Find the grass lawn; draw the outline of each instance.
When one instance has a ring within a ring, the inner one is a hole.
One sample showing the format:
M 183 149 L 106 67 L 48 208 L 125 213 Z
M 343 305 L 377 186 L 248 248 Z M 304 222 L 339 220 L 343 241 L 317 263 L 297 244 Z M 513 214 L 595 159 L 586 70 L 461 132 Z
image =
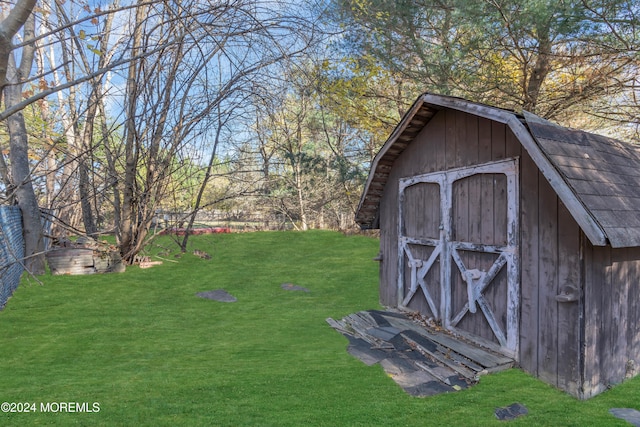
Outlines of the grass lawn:
M 371 260 L 378 252 L 378 240 L 362 236 L 344 236 L 335 232 L 271 232 L 192 236 L 190 250 L 198 249 L 213 255 L 208 261 L 189 254 L 150 269 L 129 268 L 126 273 L 88 276 L 43 276 L 44 286 L 25 280 L 0 314 L 0 402 L 36 402 L 37 413 L 0 413 L 0 425 L 247 426 L 459 426 L 506 425 L 494 417 L 494 409 L 519 402 L 529 409 L 528 415 L 507 424 L 511 426 L 623 426 L 628 424 L 608 414 L 609 407 L 640 408 L 640 377 L 583 403 L 515 369 L 485 377 L 469 390 L 426 398 L 411 398 L 377 366 L 367 366 L 344 351 L 348 341 L 325 323 L 327 317 L 339 318 L 359 310 L 380 308 L 377 302 L 377 264 Z M 41 413 L 39 405 L 54 402 L 98 403 L 99 413 Z M 233 304 L 197 298 L 194 293 L 223 288 L 239 300 Z M 308 288 L 310 292 L 282 290 L 282 283 L 291 283 Z M 171 239 L 164 237 L 157 242 L 169 248 Z

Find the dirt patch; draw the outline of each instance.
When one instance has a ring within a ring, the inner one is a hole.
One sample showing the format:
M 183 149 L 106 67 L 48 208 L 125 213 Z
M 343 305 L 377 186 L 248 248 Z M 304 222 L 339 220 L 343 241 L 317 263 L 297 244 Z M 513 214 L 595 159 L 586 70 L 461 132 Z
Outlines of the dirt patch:
M 298 291 L 309 292 L 309 289 L 290 283 L 283 283 L 281 286 L 282 289 L 292 291 Z
M 203 298 L 223 302 L 236 302 L 238 299 L 227 292 L 223 289 L 218 289 L 214 290 L 196 293 L 197 296 Z

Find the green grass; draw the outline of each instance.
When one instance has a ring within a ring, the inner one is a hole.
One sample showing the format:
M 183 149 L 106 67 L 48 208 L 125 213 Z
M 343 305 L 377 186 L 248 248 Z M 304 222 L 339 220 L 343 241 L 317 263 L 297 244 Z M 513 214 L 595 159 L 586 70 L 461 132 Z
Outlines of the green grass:
M 272 232 L 192 237 L 190 250 L 199 249 L 213 255 L 209 261 L 188 254 L 150 269 L 129 268 L 127 273 L 89 276 L 43 276 L 44 286 L 25 280 L 0 315 L 0 401 L 18 402 L 45 402 L 99 402 L 98 413 L 0 413 L 0 425 L 281 426 L 474 426 L 506 424 L 495 419 L 495 408 L 519 402 L 527 406 L 531 414 L 508 425 L 578 426 L 627 425 L 607 413 L 610 407 L 640 408 L 640 377 L 583 403 L 515 369 L 486 377 L 470 390 L 427 398 L 413 398 L 402 391 L 378 366 L 367 366 L 345 352 L 347 340 L 324 323 L 327 317 L 339 318 L 360 310 L 377 308 L 377 264 L 370 259 L 378 252 L 378 241 L 369 237 L 315 232 Z M 196 292 L 223 288 L 238 298 L 237 303 L 223 303 L 194 297 Z M 310 293 L 281 290 L 280 284 L 289 282 L 308 288 Z M 168 248 L 169 237 L 157 242 Z

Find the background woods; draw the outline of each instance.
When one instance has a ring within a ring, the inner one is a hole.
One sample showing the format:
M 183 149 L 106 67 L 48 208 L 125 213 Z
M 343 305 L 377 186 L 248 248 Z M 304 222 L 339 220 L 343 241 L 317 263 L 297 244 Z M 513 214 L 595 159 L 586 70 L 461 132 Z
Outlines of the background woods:
M 53 235 L 114 233 L 123 258 L 130 263 L 152 237 L 159 219 L 169 212 L 172 225 L 195 226 L 197 213 L 228 216 L 259 215 L 271 226 L 350 228 L 371 160 L 410 103 L 423 91 L 454 95 L 507 108 L 530 111 L 560 123 L 637 141 L 638 123 L 639 1 L 526 1 L 492 0 L 470 3 L 456 0 L 422 1 L 334 0 L 323 2 L 260 0 L 198 1 L 115 0 L 109 1 L 16 0 L 3 3 L 0 27 L 0 79 L 2 91 L 0 175 L 3 204 L 19 204 L 25 225 L 26 265 L 33 272 L 44 272 L 41 208 L 54 217 Z M 188 233 L 180 243 L 185 251 Z

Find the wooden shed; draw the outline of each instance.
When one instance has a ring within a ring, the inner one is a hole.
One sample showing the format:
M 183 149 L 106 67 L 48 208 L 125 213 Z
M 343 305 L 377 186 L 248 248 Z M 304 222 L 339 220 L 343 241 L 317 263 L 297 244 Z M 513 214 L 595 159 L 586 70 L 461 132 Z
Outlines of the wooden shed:
M 426 93 L 418 98 L 374 159 L 355 219 L 363 229 L 380 229 L 380 300 L 383 305 L 420 311 L 453 332 L 514 358 L 525 371 L 579 398 L 589 398 L 640 372 L 640 148 L 598 135 L 561 127 L 529 113 L 522 114 L 456 98 Z

